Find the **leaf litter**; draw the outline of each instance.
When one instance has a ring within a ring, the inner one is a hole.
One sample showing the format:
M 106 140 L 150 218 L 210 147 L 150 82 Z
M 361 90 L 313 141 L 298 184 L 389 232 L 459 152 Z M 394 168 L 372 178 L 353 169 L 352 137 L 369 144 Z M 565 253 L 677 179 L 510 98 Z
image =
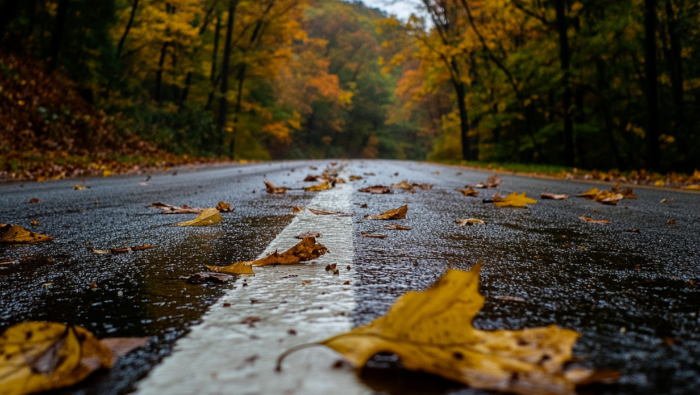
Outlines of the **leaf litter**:
M 365 218 L 375 220 L 385 220 L 402 219 L 406 217 L 408 209 L 407 204 L 396 209 L 389 210 L 385 212 L 378 215 L 366 215 Z

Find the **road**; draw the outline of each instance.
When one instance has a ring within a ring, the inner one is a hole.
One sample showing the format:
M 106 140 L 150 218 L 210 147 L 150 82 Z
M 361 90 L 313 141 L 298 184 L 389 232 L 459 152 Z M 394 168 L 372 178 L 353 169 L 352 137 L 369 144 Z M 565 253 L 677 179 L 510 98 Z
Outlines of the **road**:
M 700 383 L 700 194 L 636 188 L 637 198 L 610 207 L 573 196 L 563 201 L 539 200 L 541 192 L 577 194 L 594 187 L 609 189 L 609 185 L 503 175 L 500 187 L 482 192 L 478 198 L 462 196 L 454 189 L 485 181 L 489 173 L 438 165 L 396 161 L 347 161 L 344 175 L 375 173 L 330 191 L 314 193 L 293 189 L 284 195 L 267 195 L 262 181 L 298 189 L 307 173 L 319 174 L 330 161 L 264 163 L 215 168 L 182 168 L 176 174 L 154 174 L 144 186 L 146 175 L 87 179 L 85 191 L 71 188 L 81 180 L 0 184 L 0 223 L 13 223 L 56 238 L 54 242 L 32 245 L 0 245 L 0 258 L 19 259 L 19 264 L 0 265 L 0 330 L 27 320 L 47 320 L 79 324 L 101 337 L 149 336 L 149 344 L 119 360 L 112 370 L 98 372 L 81 384 L 56 393 L 77 394 L 166 393 L 296 393 L 481 394 L 453 383 L 405 372 L 388 358 L 377 358 L 358 380 L 349 368 L 331 369 L 337 356 L 323 349 L 310 349 L 289 360 L 288 374 L 274 374 L 272 361 L 289 346 L 325 338 L 383 315 L 397 298 L 408 290 L 424 290 L 448 268 L 469 270 L 477 261 L 484 261 L 480 291 L 487 299 L 474 324 L 481 329 L 516 329 L 554 324 L 581 332 L 574 351 L 584 367 L 622 370 L 621 383 L 587 390 L 604 394 L 696 394 Z M 228 265 L 296 244 L 291 235 L 308 230 L 319 231 L 331 253 L 306 266 L 261 268 L 258 275 L 223 285 L 186 283 L 178 277 L 203 270 L 203 265 Z M 147 206 L 154 202 L 212 208 L 221 200 L 236 208 L 219 224 L 202 229 L 171 226 L 193 215 L 163 215 Z M 540 201 L 526 209 L 499 209 L 481 200 L 496 192 L 525 192 Z M 435 184 L 432 190 L 375 195 L 357 192 L 360 187 L 404 181 Z M 381 224 L 363 217 L 408 204 L 408 218 L 397 222 L 413 229 L 409 231 L 384 230 Z M 99 249 L 126 245 L 152 244 L 157 248 L 120 255 L 99 255 L 86 251 L 87 242 Z M 296 206 L 352 212 L 352 217 L 318 217 L 306 211 L 296 217 L 291 210 Z M 487 225 L 459 227 L 454 220 L 479 217 Z M 612 221 L 609 225 L 590 224 L 577 219 L 583 215 Z M 326 261 L 343 268 L 337 277 L 324 272 Z M 362 238 L 360 233 L 387 233 L 387 239 Z M 240 324 L 251 315 L 261 319 L 254 325 Z M 27 203 L 37 197 L 42 203 Z

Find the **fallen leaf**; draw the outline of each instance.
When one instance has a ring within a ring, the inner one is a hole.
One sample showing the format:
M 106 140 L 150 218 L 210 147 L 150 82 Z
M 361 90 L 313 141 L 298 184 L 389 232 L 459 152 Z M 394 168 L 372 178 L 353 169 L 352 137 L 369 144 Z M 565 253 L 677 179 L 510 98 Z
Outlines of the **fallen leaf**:
M 626 232 L 639 233 L 640 233 L 640 229 L 635 228 L 633 229 L 627 229 Z
M 362 208 L 368 208 L 368 205 L 365 203 L 360 206 Z
M 233 209 L 231 208 L 231 204 L 225 203 L 222 201 L 221 201 L 217 204 L 216 209 L 220 212 L 230 213 L 233 212 Z
M 384 186 L 380 185 L 374 185 L 376 186 L 371 186 L 366 188 L 360 189 L 359 192 L 369 193 L 374 194 L 387 194 L 392 193 L 391 188 L 391 187 Z
M 612 205 L 616 205 L 616 204 L 625 197 L 622 194 L 605 191 L 601 191 L 592 199 L 595 201 L 604 204 Z
M 110 250 L 112 254 L 127 253 L 131 252 L 132 250 L 129 245 L 130 244 L 126 243 L 126 248 L 111 248 Z
M 466 225 L 484 225 L 486 224 L 483 220 L 471 218 L 469 219 L 456 219 L 455 222 L 459 224 L 462 227 Z
M 40 223 L 36 220 L 31 220 L 31 225 L 34 226 L 38 226 L 39 224 Z
M 390 210 L 378 215 L 369 216 L 371 215 L 366 215 L 365 218 L 375 220 L 383 220 L 398 219 L 402 219 L 406 217 L 407 211 L 408 209 L 407 204 L 399 208 Z
M 605 220 L 599 220 L 593 219 L 589 217 L 585 216 L 582 216 L 578 218 L 586 222 L 592 223 L 605 224 L 609 224 L 610 222 L 611 221 Z
M 668 203 L 668 201 L 665 197 L 664 199 L 662 199 L 660 203 L 664 204 Z
M 579 197 L 583 197 L 592 200 L 599 192 L 598 188 L 593 188 L 581 194 L 577 195 Z
M 384 239 L 388 236 L 387 235 L 373 234 L 367 234 L 363 233 L 362 235 L 361 233 L 361 237 L 369 238 L 373 238 Z
M 467 189 L 455 189 L 460 192 L 465 196 L 478 196 L 479 192 L 479 191 L 473 189 L 469 186 L 468 185 Z
M 302 234 L 296 235 L 295 234 L 294 238 L 299 239 L 303 239 L 309 237 L 319 238 L 321 237 L 321 233 L 309 231 Z
M 331 189 L 332 187 L 331 183 L 327 181 L 325 181 L 321 184 L 308 187 L 304 187 L 304 191 L 309 191 L 314 192 L 326 190 Z
M 287 189 L 286 187 L 276 187 L 268 181 L 264 181 L 264 182 L 266 186 L 266 192 L 270 194 L 282 194 L 286 193 Z
M 81 327 L 48 322 L 26 322 L 9 327 L 0 337 L 0 353 L 3 357 L 0 363 L 0 393 L 7 395 L 20 395 L 46 391 L 69 386 L 81 381 L 97 369 L 112 367 L 113 357 L 110 349 L 93 336 L 90 332 Z
M 327 248 L 321 244 L 316 242 L 315 237 L 308 237 L 303 240 L 287 251 L 281 254 L 276 251 L 264 258 L 253 261 L 245 261 L 224 267 L 209 266 L 205 265 L 208 269 L 218 273 L 241 274 L 254 274 L 252 266 L 283 265 L 294 264 L 315 259 L 319 257 L 327 252 Z
M 135 246 L 130 248 L 134 251 L 137 251 L 149 249 L 155 248 L 155 246 L 149 245 L 145 245 L 141 246 Z
M 204 210 L 204 208 L 195 208 L 184 205 L 180 207 L 161 203 L 157 201 L 147 208 L 156 208 L 162 210 L 164 214 L 201 214 Z
M 246 324 L 250 326 L 250 327 L 254 327 L 254 323 L 259 322 L 261 319 L 258 317 L 252 316 L 246 318 L 241 321 L 242 324 Z
M 676 220 L 672 219 L 671 218 L 668 222 L 668 224 L 675 224 L 676 222 Z
M 90 188 L 83 185 L 77 184 L 73 186 L 73 189 L 76 190 L 84 190 L 88 188 Z
M 687 185 L 689 186 L 685 186 L 684 189 L 689 190 L 700 190 L 700 185 Z
M 413 183 L 412 185 L 415 187 L 417 187 L 423 190 L 428 190 L 433 188 L 433 184 L 429 184 Z
M 204 265 L 207 269 L 211 270 L 216 273 L 239 274 L 254 274 L 250 261 L 244 261 L 223 267 L 216 266 Z
M 619 191 L 621 187 L 621 184 L 620 183 L 616 183 L 613 187 L 612 189 L 611 187 L 611 192 L 615 192 L 615 193 Z
M 359 371 L 376 353 L 385 352 L 397 355 L 405 369 L 435 374 L 476 389 L 491 390 L 520 394 L 574 395 L 576 384 L 593 376 L 594 372 L 579 370 L 572 376 L 563 365 L 573 359 L 572 348 L 580 334 L 573 330 L 560 328 L 554 325 L 515 331 L 508 330 L 484 331 L 474 328 L 472 321 L 484 305 L 484 297 L 478 293 L 480 263 L 471 270 L 463 271 L 450 269 L 430 288 L 421 292 L 412 291 L 401 296 L 385 315 L 368 324 L 317 343 L 328 347 L 340 353 Z M 303 346 L 284 352 L 278 359 L 277 370 L 281 370 L 281 363 L 288 354 Z
M 193 284 L 200 284 L 205 282 L 218 283 L 228 283 L 233 277 L 228 274 L 215 272 L 211 273 L 205 272 L 200 272 L 185 276 L 181 276 L 180 279 L 184 280 L 188 283 Z
M 27 202 L 30 203 L 41 203 L 41 201 L 37 198 L 32 198 Z
M 404 180 L 399 183 L 395 184 L 392 185 L 392 188 L 403 189 L 411 190 L 413 189 L 413 185 L 408 183 L 406 180 Z
M 563 200 L 569 197 L 569 195 L 565 194 L 541 193 L 541 198 L 543 199 L 562 200 Z
M 292 212 L 293 214 L 297 214 L 303 211 L 304 209 L 304 208 L 300 206 L 295 206 L 297 207 L 293 207 Z
M 18 225 L 6 224 L 0 224 L 0 243 L 17 243 L 30 244 L 54 240 L 54 238 L 47 236 L 30 232 Z
M 499 208 L 506 207 L 526 207 L 527 204 L 534 204 L 538 202 L 533 199 L 526 197 L 526 193 L 519 194 L 516 192 L 514 192 L 503 198 L 496 200 L 494 197 L 494 205 Z
M 136 349 L 144 346 L 148 341 L 150 337 L 127 337 L 125 338 L 109 338 L 101 339 L 100 342 L 110 350 L 112 354 L 115 359 L 125 355 L 132 351 Z
M 500 176 L 496 175 L 491 175 L 488 179 L 486 183 L 481 183 L 474 185 L 474 187 L 479 188 L 494 188 L 501 184 L 501 180 Z
M 662 180 L 657 180 L 654 184 L 654 186 L 661 187 L 665 186 L 665 182 Z
M 355 175 L 350 175 L 349 178 L 350 181 L 355 181 L 363 179 L 363 177 Z
M 202 211 L 202 213 L 193 220 L 179 223 L 178 222 L 177 226 L 207 226 L 222 221 L 222 218 L 219 212 L 216 208 L 207 208 Z
M 319 181 L 322 177 L 318 175 L 314 175 L 308 174 L 303 181 L 304 182 L 312 182 Z
M 395 230 L 411 230 L 411 228 L 396 224 L 391 224 L 389 225 L 384 225 L 385 228 Z

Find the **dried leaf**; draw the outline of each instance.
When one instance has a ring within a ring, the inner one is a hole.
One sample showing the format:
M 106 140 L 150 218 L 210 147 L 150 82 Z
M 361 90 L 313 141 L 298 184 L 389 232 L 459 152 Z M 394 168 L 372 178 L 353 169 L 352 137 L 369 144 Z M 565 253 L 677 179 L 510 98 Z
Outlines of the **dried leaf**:
M 129 337 L 125 338 L 109 338 L 101 339 L 100 342 L 110 350 L 112 354 L 115 359 L 125 355 L 134 350 L 138 348 L 142 347 L 148 342 L 149 338 L 147 337 Z
M 538 202 L 533 199 L 526 197 L 526 193 L 519 194 L 516 192 L 510 194 L 504 198 L 497 200 L 494 199 L 494 205 L 499 208 L 506 207 L 526 207 L 527 204 L 534 204 Z
M 566 194 L 541 193 L 541 198 L 543 199 L 562 200 L 566 199 L 570 196 Z
M 586 198 L 590 200 L 594 199 L 595 197 L 599 192 L 598 188 L 593 188 L 581 194 L 577 195 L 578 197 L 582 197 Z
M 327 190 L 333 187 L 330 182 L 326 181 L 325 181 L 321 184 L 308 187 L 304 187 L 305 192 L 306 191 L 311 191 L 313 192 Z
M 413 189 L 413 185 L 408 183 L 406 180 L 404 180 L 399 183 L 395 184 L 392 185 L 392 188 L 403 189 L 411 190 Z
M 373 238 L 384 239 L 388 236 L 387 235 L 373 234 L 367 234 L 363 233 L 362 235 L 361 233 L 361 237 L 368 238 Z
M 585 216 L 582 216 L 578 218 L 586 222 L 592 223 L 605 224 L 609 224 L 610 222 L 611 221 L 605 220 L 599 220 L 593 219 L 589 217 Z
M 423 190 L 428 190 L 433 188 L 433 184 L 429 184 L 413 183 L 412 185 L 415 187 L 417 187 Z
M 308 174 L 303 181 L 304 182 L 314 182 L 319 181 L 322 177 L 318 175 L 314 175 Z
M 407 204 L 399 208 L 390 210 L 378 215 L 369 216 L 371 215 L 366 215 L 365 218 L 375 220 L 384 220 L 397 219 L 401 219 L 405 218 L 408 209 Z
M 312 237 L 317 238 L 321 237 L 321 233 L 309 231 L 302 234 L 296 235 L 295 234 L 294 238 L 299 239 L 303 239 L 308 237 Z
M 73 186 L 73 189 L 76 190 L 84 190 L 90 188 L 80 184 L 77 184 Z
M 253 261 L 245 261 L 224 267 L 209 266 L 205 265 L 208 269 L 218 273 L 241 274 L 254 274 L 252 266 L 258 266 L 296 264 L 302 262 L 311 260 L 319 257 L 327 252 L 327 248 L 321 244 L 316 242 L 315 237 L 308 237 L 284 253 L 280 254 L 276 251 L 264 258 Z
M 156 208 L 162 210 L 164 214 L 201 214 L 204 209 L 202 208 L 195 208 L 184 205 L 180 207 L 161 203 L 157 201 L 147 208 Z
M 254 274 L 254 272 L 251 265 L 251 261 L 243 261 L 227 266 L 223 267 L 204 265 L 207 269 L 217 273 L 238 274 Z
M 27 202 L 30 203 L 41 203 L 41 201 L 37 198 L 32 198 Z
M 231 208 L 231 204 L 226 203 L 222 201 L 221 201 L 217 204 L 216 208 L 218 211 L 223 213 L 224 212 L 229 213 L 233 212 L 233 209 Z
M 350 181 L 355 181 L 363 179 L 363 177 L 355 175 L 350 175 L 349 178 Z
M 54 240 L 54 238 L 48 236 L 30 232 L 18 225 L 6 224 L 0 224 L 0 243 L 17 243 L 30 244 Z
M 684 189 L 689 190 L 700 190 L 700 185 L 688 185 L 684 187 Z
M 411 230 L 411 228 L 396 224 L 390 224 L 388 225 L 384 225 L 385 228 L 395 230 Z
M 627 188 L 619 193 L 626 199 L 636 200 L 637 198 L 636 193 L 635 195 L 632 188 Z
M 501 183 L 501 179 L 500 176 L 496 175 L 491 175 L 488 179 L 486 183 L 482 183 L 474 185 L 474 187 L 479 188 L 495 188 Z
M 202 211 L 202 213 L 193 220 L 179 223 L 178 222 L 177 226 L 208 226 L 222 221 L 222 218 L 219 212 L 216 208 L 207 208 Z
M 469 186 L 468 185 L 467 189 L 455 189 L 460 192 L 465 196 L 478 196 L 479 191 L 473 189 Z
M 387 194 L 392 193 L 391 188 L 391 187 L 384 186 L 380 185 L 374 185 L 376 186 L 371 186 L 366 188 L 360 189 L 359 192 L 369 193 L 374 194 Z
M 0 393 L 7 395 L 20 395 L 50 390 L 70 386 L 81 381 L 94 371 L 102 367 L 111 368 L 113 361 L 112 352 L 89 332 L 82 327 L 46 322 L 25 322 L 8 328 L 0 338 L 0 353 L 3 357 L 0 361 Z
M 264 181 L 264 182 L 266 186 L 266 192 L 270 194 L 285 194 L 288 188 L 284 187 L 276 187 L 271 183 L 268 181 Z
M 359 370 L 378 352 L 387 352 L 397 355 L 406 369 L 434 374 L 465 384 L 473 388 L 523 394 L 574 395 L 576 383 L 592 377 L 594 372 L 578 371 L 576 377 L 571 378 L 564 369 L 564 364 L 572 359 L 572 348 L 580 334 L 575 331 L 554 326 L 517 330 L 482 331 L 473 327 L 472 321 L 484 304 L 484 298 L 478 292 L 480 263 L 469 271 L 449 270 L 431 288 L 421 292 L 408 292 L 397 300 L 386 315 L 346 333 L 334 336 L 319 343 L 340 353 Z M 280 356 L 277 367 L 279 371 L 283 359 L 292 349 Z
M 455 222 L 457 223 L 462 227 L 466 225 L 484 225 L 486 224 L 483 220 L 471 218 L 469 219 L 456 219 Z
M 135 246 L 130 248 L 134 251 L 137 251 L 149 249 L 155 248 L 155 246 L 149 245 L 145 245 L 141 246 Z
M 601 191 L 595 196 L 593 200 L 602 204 L 615 205 L 625 197 L 621 194 L 619 194 L 607 191 Z
M 304 208 L 300 206 L 295 206 L 297 207 L 293 207 L 292 212 L 293 214 L 297 214 L 303 211 L 304 209 Z

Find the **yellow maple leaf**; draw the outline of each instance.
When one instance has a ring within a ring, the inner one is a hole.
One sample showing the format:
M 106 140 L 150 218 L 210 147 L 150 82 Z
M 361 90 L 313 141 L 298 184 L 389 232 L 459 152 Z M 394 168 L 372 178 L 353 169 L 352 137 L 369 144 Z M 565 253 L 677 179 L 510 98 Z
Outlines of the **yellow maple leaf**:
M 574 395 L 576 383 L 592 378 L 593 372 L 582 369 L 564 370 L 564 363 L 572 359 L 572 348 L 580 334 L 573 330 L 560 328 L 554 325 L 513 331 L 509 330 L 485 331 L 474 328 L 472 321 L 484 305 L 484 297 L 478 293 L 481 264 L 477 264 L 471 271 L 449 270 L 430 288 L 421 292 L 408 292 L 397 300 L 386 315 L 368 324 L 317 343 L 328 347 L 340 353 L 359 370 L 377 353 L 386 352 L 396 354 L 406 369 L 434 374 L 465 384 L 473 388 L 523 394 L 545 394 Z M 303 345 L 287 351 L 278 358 L 278 371 L 283 359 L 292 352 L 308 345 Z
M 312 192 L 327 190 L 331 188 L 331 184 L 327 181 L 324 181 L 323 183 L 316 185 L 308 187 L 304 187 L 305 192 L 306 191 L 314 191 Z
M 207 208 L 202 211 L 194 220 L 178 223 L 177 226 L 207 226 L 222 221 L 222 218 L 218 209 L 214 208 Z
M 519 194 L 516 192 L 514 192 L 501 199 L 494 200 L 494 205 L 499 208 L 506 207 L 526 207 L 527 204 L 534 204 L 538 202 L 533 199 L 526 197 L 526 193 Z

